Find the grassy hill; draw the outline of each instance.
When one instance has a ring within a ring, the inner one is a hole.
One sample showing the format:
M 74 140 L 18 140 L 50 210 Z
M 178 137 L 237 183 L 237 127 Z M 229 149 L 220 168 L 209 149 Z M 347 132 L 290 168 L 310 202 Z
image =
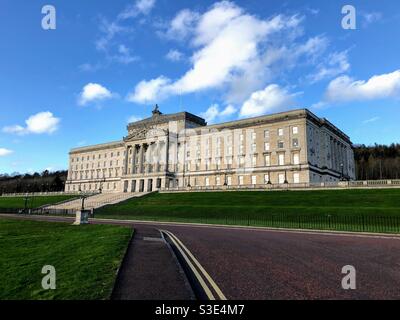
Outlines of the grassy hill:
M 108 299 L 111 294 L 117 271 L 119 267 L 132 233 L 131 228 L 102 225 L 89 225 L 77 227 L 64 223 L 55 223 L 0 219 L 0 258 L 1 263 L 0 281 L 1 285 L 0 300 L 11 299 L 21 300 L 74 299 L 80 300 L 93 299 Z M 54 266 L 56 271 L 56 290 L 44 290 L 41 286 L 41 282 L 44 275 L 40 272 L 45 265 Z
M 400 226 L 396 225 L 400 220 L 400 189 L 381 189 L 367 190 L 360 190 L 289 191 L 279 192 L 264 191 L 258 192 L 215 192 L 152 194 L 139 199 L 135 198 L 119 204 L 106 207 L 96 211 L 96 217 L 164 221 L 209 223 L 214 224 L 223 224 L 307 228 L 316 228 L 342 230 L 375 231 L 384 231 L 397 232 Z
M 27 204 L 27 208 L 37 208 L 42 206 L 56 203 L 60 202 L 77 197 L 76 195 L 57 195 L 55 196 L 37 196 L 29 197 Z M 0 208 L 6 209 L 9 208 L 17 209 L 21 209 L 25 208 L 25 197 L 0 197 Z

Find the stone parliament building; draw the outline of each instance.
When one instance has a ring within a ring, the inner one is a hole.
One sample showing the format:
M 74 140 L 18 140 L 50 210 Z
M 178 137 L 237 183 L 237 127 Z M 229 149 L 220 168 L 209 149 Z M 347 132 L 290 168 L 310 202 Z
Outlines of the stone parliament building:
M 69 164 L 68 177 L 65 188 L 66 192 L 82 191 L 89 192 L 148 192 L 157 190 L 180 189 L 189 190 L 204 189 L 252 187 L 271 185 L 308 185 L 335 182 L 355 179 L 355 166 L 352 144 L 348 136 L 327 120 L 319 118 L 307 109 L 296 110 L 218 124 L 208 125 L 204 119 L 187 112 L 171 114 L 162 114 L 157 105 L 149 118 L 129 124 L 127 136 L 120 141 L 72 149 L 69 154 Z

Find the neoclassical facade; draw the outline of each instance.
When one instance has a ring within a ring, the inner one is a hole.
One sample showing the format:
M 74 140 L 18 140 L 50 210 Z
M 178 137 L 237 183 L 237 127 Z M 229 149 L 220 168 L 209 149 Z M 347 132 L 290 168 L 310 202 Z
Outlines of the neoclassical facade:
M 188 190 L 198 187 L 213 188 L 220 186 L 259 186 L 275 184 L 293 185 L 336 182 L 342 179 L 354 180 L 355 176 L 354 156 L 351 142 L 348 136 L 327 120 L 318 117 L 306 109 L 296 110 L 253 118 L 211 125 L 207 125 L 204 119 L 187 112 L 171 114 L 162 114 L 156 106 L 151 117 L 128 125 L 126 136 L 120 141 L 72 149 L 69 154 L 69 167 L 66 191 L 139 192 L 181 188 Z

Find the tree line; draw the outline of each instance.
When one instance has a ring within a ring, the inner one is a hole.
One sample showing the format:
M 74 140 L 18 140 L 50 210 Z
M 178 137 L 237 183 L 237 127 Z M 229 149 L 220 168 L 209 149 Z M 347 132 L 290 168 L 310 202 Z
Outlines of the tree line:
M 376 144 L 372 146 L 356 145 L 354 149 L 356 166 L 356 174 L 357 180 L 368 180 L 391 179 L 400 179 L 400 144 L 394 143 L 390 145 L 384 145 Z
M 11 175 L 5 174 L 0 174 L 0 194 L 7 193 L 14 193 L 37 192 L 55 192 L 64 191 L 65 182 L 67 178 L 67 171 L 60 171 L 50 172 L 46 170 L 41 173 L 36 172 L 32 174 L 23 174 L 15 173 Z

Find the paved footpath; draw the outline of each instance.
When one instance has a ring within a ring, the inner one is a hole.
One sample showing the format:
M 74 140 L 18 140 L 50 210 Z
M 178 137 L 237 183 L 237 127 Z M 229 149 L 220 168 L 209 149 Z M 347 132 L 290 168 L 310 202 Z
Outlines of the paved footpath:
M 140 227 L 135 229 L 135 233 L 124 260 L 118 276 L 112 297 L 113 300 L 188 300 L 195 298 L 194 296 L 183 272 L 178 266 L 177 262 L 157 229 L 149 227 Z

